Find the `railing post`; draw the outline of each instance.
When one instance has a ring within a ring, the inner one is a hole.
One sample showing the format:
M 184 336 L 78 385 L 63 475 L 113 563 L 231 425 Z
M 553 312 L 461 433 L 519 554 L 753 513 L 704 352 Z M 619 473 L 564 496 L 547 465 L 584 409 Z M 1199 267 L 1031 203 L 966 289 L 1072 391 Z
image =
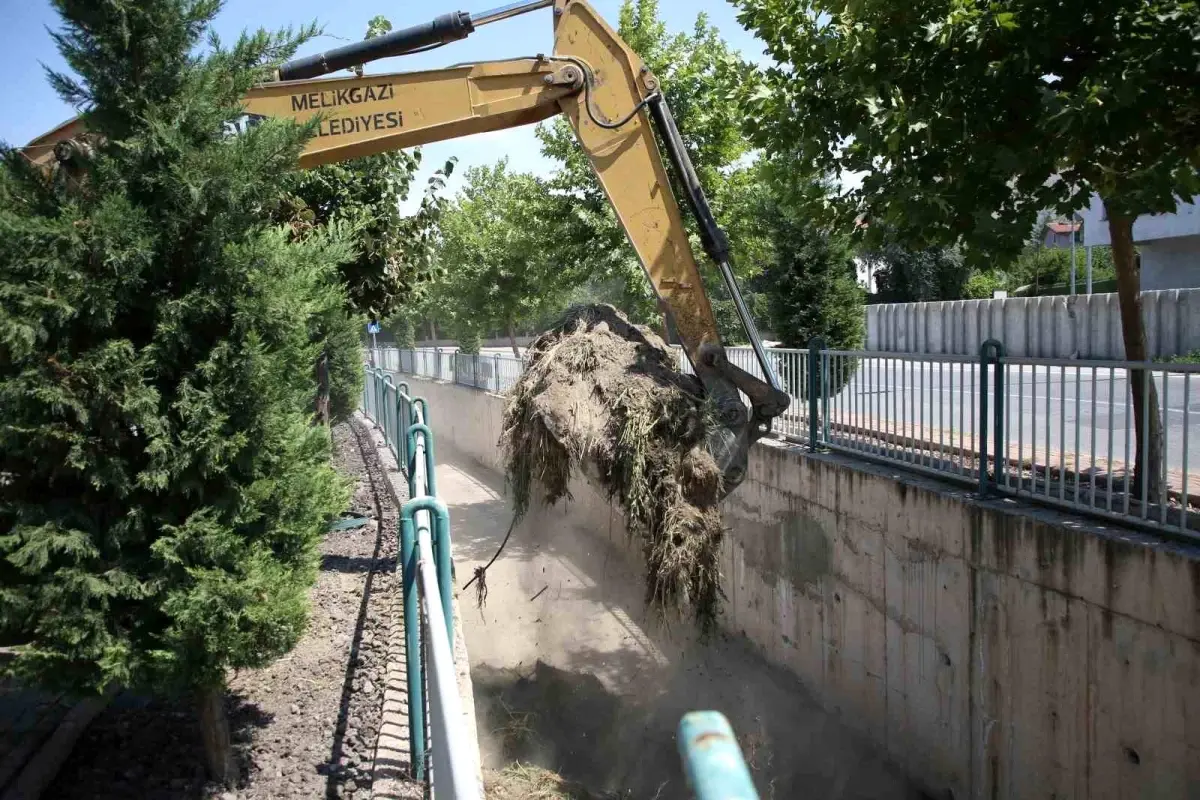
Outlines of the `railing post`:
M 444 613 L 447 636 L 453 654 L 454 643 L 453 600 L 453 560 L 451 551 L 450 530 L 448 511 L 443 502 L 438 500 L 439 505 L 434 511 L 434 521 L 433 544 L 435 565 L 438 578 L 439 591 Z
M 434 469 L 434 454 L 433 435 L 428 425 L 421 423 L 415 423 L 409 426 L 407 434 L 407 445 L 409 457 L 409 496 L 414 498 L 416 491 L 415 483 L 416 469 L 416 434 L 420 433 L 424 435 L 425 449 L 425 462 L 427 486 L 427 495 L 436 496 L 436 477 Z
M 398 432 L 392 422 L 398 422 L 398 416 L 388 413 L 394 410 L 394 404 L 389 402 L 389 392 L 396 390 L 395 384 L 390 374 L 384 376 L 383 385 L 384 404 L 380 414 L 385 441 L 395 452 L 397 451 L 396 442 Z
M 407 431 L 409 426 L 413 422 L 412 417 L 411 401 L 406 391 L 398 391 L 398 395 L 396 411 L 399 427 L 404 433 L 397 436 L 397 443 L 396 448 L 397 464 L 408 478 L 409 459 L 408 440 Z M 400 384 L 407 390 L 407 384 Z
M 994 435 L 993 439 L 994 455 L 994 481 L 999 485 L 1002 470 L 1007 470 L 1007 463 L 1009 452 L 1005 424 L 1005 371 L 1003 361 L 1006 355 L 1006 350 L 1003 342 L 996 340 L 989 340 L 994 343 L 996 359 L 994 363 L 995 367 L 994 384 L 993 388 L 995 399 L 993 412 L 994 416 Z
M 829 409 L 831 397 L 830 367 L 831 358 L 823 346 L 821 357 L 821 369 L 822 427 L 823 441 L 827 446 L 831 440 L 830 423 L 830 413 Z
M 715 711 L 697 711 L 686 714 L 679 723 L 677 741 L 688 784 L 697 800 L 757 800 L 758 796 L 746 764 L 731 727 L 724 715 Z
M 979 411 L 979 449 L 978 453 L 979 475 L 979 497 L 984 498 L 990 494 L 988 466 L 988 430 L 989 426 L 988 411 L 988 375 L 989 365 L 994 365 L 996 369 L 995 384 L 996 398 L 995 439 L 995 471 L 998 480 L 1000 464 L 1000 450 L 1002 434 L 1003 380 L 1000 360 L 1004 354 L 1003 344 L 995 339 L 989 339 L 980 344 Z
M 379 419 L 384 403 L 382 398 L 383 390 L 383 382 L 382 378 L 383 374 L 383 370 L 377 367 L 374 369 L 375 377 L 375 387 L 376 391 L 375 402 L 375 416 L 374 423 L 379 426 Z
M 424 397 L 416 397 L 411 399 L 410 404 L 413 407 L 420 406 L 421 410 L 421 417 L 419 421 L 414 412 L 409 422 L 414 423 L 418 421 L 423 422 L 427 425 L 431 425 L 428 403 Z
M 813 336 L 808 342 L 808 376 L 807 385 L 809 420 L 809 441 L 810 451 L 816 452 L 820 448 L 821 390 L 821 364 L 822 352 L 825 348 L 825 340 L 819 336 Z
M 408 701 L 410 745 L 410 765 L 413 778 L 419 781 L 424 779 L 425 751 L 425 707 L 423 695 L 423 679 L 420 652 L 420 624 L 418 611 L 416 534 L 414 516 L 416 507 L 410 507 L 411 501 L 401 507 L 401 554 L 403 610 L 405 630 L 407 695 Z
M 494 354 L 493 359 L 495 393 L 499 394 L 501 390 L 500 387 L 500 358 L 499 354 Z

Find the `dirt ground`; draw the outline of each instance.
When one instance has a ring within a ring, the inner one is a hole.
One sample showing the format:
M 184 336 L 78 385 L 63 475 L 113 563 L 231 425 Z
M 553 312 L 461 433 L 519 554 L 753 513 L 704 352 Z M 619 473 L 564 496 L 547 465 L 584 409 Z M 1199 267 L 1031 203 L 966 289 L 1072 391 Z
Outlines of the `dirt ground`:
M 382 482 L 383 476 L 368 435 L 343 424 L 334 429 L 335 461 L 340 470 L 358 480 L 351 510 L 373 518 L 365 527 L 327 534 L 322 546 L 323 559 L 318 582 L 312 593 L 312 618 L 306 635 L 292 652 L 267 668 L 239 673 L 231 678 L 228 706 L 244 782 L 234 793 L 206 785 L 197 724 L 190 703 L 120 697 L 86 732 L 46 797 L 69 800 L 220 798 L 224 800 L 268 800 L 272 798 L 369 798 L 372 762 L 379 723 L 385 668 L 388 597 L 395 590 L 396 514 Z M 413 786 L 413 797 L 421 797 L 420 788 Z

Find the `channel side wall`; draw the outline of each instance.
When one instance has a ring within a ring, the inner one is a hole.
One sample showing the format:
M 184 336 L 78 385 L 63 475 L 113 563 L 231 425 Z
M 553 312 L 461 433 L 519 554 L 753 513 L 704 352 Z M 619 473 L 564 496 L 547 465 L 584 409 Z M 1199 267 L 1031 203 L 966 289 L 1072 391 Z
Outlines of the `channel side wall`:
M 791 670 L 823 704 L 876 744 L 935 798 L 1200 798 L 1200 550 L 1007 500 L 980 501 L 967 491 L 892 469 L 768 440 L 753 447 L 747 479 L 724 503 L 727 536 L 722 567 L 727 602 L 721 625 L 750 639 L 768 659 Z M 428 397 L 439 439 L 498 472 L 503 398 L 470 388 L 405 376 L 414 394 Z M 549 526 L 565 516 L 607 541 L 620 529 L 620 514 L 584 481 L 576 481 L 570 501 L 539 513 Z M 642 567 L 633 547 L 625 549 L 631 566 Z

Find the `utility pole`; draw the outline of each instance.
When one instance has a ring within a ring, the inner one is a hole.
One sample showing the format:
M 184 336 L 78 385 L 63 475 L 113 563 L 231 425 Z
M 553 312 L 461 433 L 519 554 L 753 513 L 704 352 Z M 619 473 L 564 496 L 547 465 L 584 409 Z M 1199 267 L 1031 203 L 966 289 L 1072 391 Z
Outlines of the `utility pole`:
M 1070 295 L 1076 295 L 1076 277 L 1077 273 L 1076 264 L 1076 235 L 1077 231 L 1076 227 L 1075 212 L 1072 213 L 1069 225 L 1071 238 L 1071 256 L 1070 279 Z
M 1089 295 L 1093 293 L 1093 247 L 1089 245 L 1086 248 L 1086 290 Z

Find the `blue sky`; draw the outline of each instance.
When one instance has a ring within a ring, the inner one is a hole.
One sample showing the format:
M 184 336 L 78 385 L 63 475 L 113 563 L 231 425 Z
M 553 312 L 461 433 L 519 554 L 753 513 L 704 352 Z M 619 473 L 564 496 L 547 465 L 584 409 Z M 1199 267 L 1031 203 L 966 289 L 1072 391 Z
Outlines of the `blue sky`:
M 45 80 L 42 64 L 58 69 L 65 67 L 46 30 L 58 27 L 58 18 L 46 0 L 0 0 L 6 7 L 0 27 L 0 71 L 8 76 L 6 89 L 0 97 L 0 141 L 21 144 L 74 116 L 74 111 L 56 96 Z M 246 28 L 277 28 L 316 20 L 324 26 L 326 35 L 309 44 L 301 54 L 322 51 L 362 37 L 368 20 L 379 13 L 387 16 L 397 28 L 421 22 L 448 11 L 479 12 L 504 4 L 507 0 L 436 0 L 426 3 L 400 3 L 377 0 L 227 0 L 215 27 L 223 39 L 230 39 Z M 452 63 L 531 55 L 552 50 L 552 19 L 549 8 L 477 29 L 468 39 L 428 53 L 368 64 L 368 72 L 388 72 L 435 68 Z M 486 134 L 425 146 L 421 182 L 450 156 L 458 156 L 457 178 L 467 166 L 492 162 L 507 154 L 513 169 L 543 174 L 553 165 L 541 156 L 532 127 Z M 761 61 L 763 45 L 737 23 L 734 8 L 723 0 L 660 0 L 660 13 L 671 32 L 691 30 L 697 13 L 706 12 L 728 43 L 748 58 Z M 621 0 L 590 0 L 615 28 Z M 450 188 L 457 188 L 460 180 L 453 180 Z

